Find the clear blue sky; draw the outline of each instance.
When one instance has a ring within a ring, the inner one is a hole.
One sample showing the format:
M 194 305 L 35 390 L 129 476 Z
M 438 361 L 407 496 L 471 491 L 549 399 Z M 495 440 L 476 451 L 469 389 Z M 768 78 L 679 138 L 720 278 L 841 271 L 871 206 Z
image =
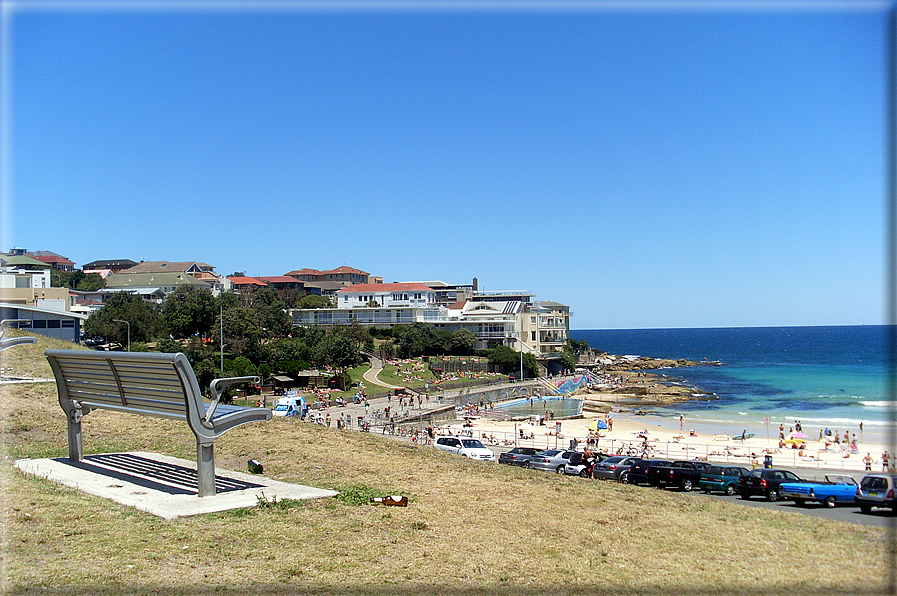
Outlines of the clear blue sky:
M 654 3 L 624 10 L 619 3 L 523 4 L 451 3 L 411 11 L 401 4 L 377 3 L 353 10 L 322 2 L 315 11 L 287 1 L 259 10 L 242 3 L 180 11 L 177 3 L 46 4 L 5 1 L 3 251 L 14 246 L 60 253 L 77 263 L 113 258 L 208 262 L 221 274 L 280 275 L 293 269 L 353 266 L 390 281 L 440 280 L 468 284 L 474 276 L 486 291 L 523 290 L 572 306 L 575 329 L 850 324 L 883 324 L 885 312 L 885 3 L 767 3 Z

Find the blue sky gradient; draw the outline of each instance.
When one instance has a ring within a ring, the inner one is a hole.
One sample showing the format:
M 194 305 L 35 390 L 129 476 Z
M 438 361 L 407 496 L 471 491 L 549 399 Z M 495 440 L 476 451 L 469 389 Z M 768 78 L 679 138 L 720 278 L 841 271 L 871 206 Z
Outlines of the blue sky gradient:
M 4 248 L 58 251 L 79 264 L 109 258 L 208 262 L 222 274 L 280 275 L 292 269 L 353 266 L 390 281 L 478 282 L 486 291 L 523 290 L 572 306 L 576 329 L 849 324 L 880 324 L 885 317 L 885 3 L 810 3 L 774 12 L 753 3 L 653 3 L 655 9 L 623 10 L 618 4 L 582 2 L 566 12 L 545 5 L 429 4 L 430 10 L 411 10 L 387 3 L 349 11 L 334 3 L 308 11 L 295 2 L 272 4 L 270 10 L 197 8 L 161 3 L 143 10 L 99 3 L 100 10 L 56 10 L 28 1 L 6 5 L 5 135 Z

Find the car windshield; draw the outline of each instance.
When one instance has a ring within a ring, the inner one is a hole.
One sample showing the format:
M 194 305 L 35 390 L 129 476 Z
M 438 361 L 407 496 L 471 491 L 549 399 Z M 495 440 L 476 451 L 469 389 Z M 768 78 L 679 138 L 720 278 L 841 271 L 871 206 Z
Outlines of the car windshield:
M 473 439 L 463 439 L 462 441 L 463 447 L 468 448 L 478 448 L 485 449 L 485 447 L 479 440 Z
M 539 455 L 547 457 L 552 457 L 556 455 L 562 451 L 560 450 L 546 450 L 539 454 Z
M 708 474 L 722 475 L 723 472 L 721 467 L 716 466 L 711 466 L 707 471 Z

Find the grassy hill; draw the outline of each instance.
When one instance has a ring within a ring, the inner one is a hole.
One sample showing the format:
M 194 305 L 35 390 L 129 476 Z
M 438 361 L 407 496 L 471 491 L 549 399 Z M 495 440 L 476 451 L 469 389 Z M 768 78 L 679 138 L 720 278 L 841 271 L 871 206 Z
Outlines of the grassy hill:
M 765 511 L 704 497 L 545 474 L 480 463 L 378 436 L 279 419 L 233 429 L 216 442 L 217 466 L 243 471 L 249 458 L 261 460 L 268 477 L 342 491 L 339 498 L 306 502 L 268 500 L 254 508 L 167 521 L 15 471 L 14 459 L 66 456 L 66 427 L 53 383 L 2 386 L 3 482 L 3 590 L 10 594 L 241 594 L 246 593 L 504 595 L 535 594 L 884 594 L 890 562 L 888 533 L 881 529 L 824 521 L 785 510 Z M 146 449 L 194 460 L 194 437 L 185 424 L 98 411 L 83 418 L 85 453 Z M 36 344 L 4 352 L 2 366 L 41 377 L 52 376 L 41 353 L 52 343 L 43 338 Z M 412 498 L 408 508 L 386 508 L 367 505 L 370 495 L 403 494 Z

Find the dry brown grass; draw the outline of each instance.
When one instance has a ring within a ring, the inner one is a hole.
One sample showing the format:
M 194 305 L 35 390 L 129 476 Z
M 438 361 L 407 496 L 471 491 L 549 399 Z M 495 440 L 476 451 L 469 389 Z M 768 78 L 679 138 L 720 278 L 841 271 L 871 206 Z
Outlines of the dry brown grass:
M 12 459 L 66 455 L 65 426 L 52 383 L 2 388 L 4 454 L 2 473 L 4 501 L 3 569 L 4 591 L 13 594 L 203 594 L 210 593 L 413 594 L 685 594 L 883 594 L 889 561 L 885 530 L 825 521 L 786 511 L 763 511 L 712 499 L 486 465 L 374 435 L 341 431 L 280 419 L 235 429 L 216 442 L 217 465 L 242 471 L 250 457 L 263 461 L 267 477 L 360 494 L 407 494 L 413 499 L 408 508 L 356 506 L 339 499 L 278 503 L 251 509 L 167 521 L 14 471 Z M 85 451 L 148 450 L 193 459 L 193 436 L 184 424 L 96 411 L 84 419 Z M 16 360 L 38 372 L 42 365 L 25 357 Z M 42 354 L 45 342 L 32 352 Z

